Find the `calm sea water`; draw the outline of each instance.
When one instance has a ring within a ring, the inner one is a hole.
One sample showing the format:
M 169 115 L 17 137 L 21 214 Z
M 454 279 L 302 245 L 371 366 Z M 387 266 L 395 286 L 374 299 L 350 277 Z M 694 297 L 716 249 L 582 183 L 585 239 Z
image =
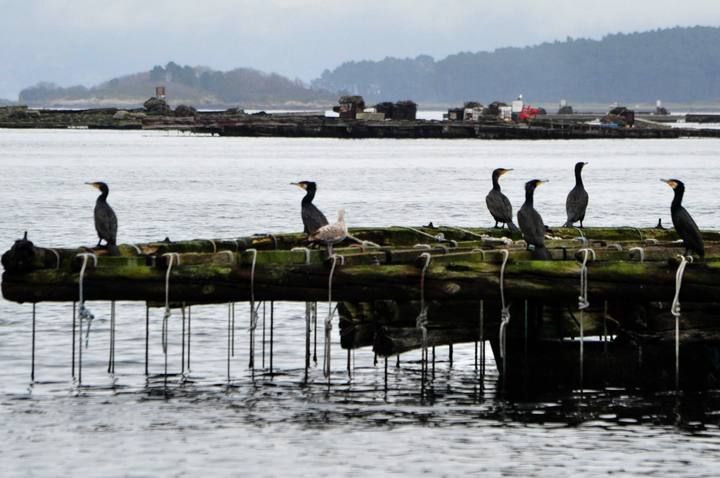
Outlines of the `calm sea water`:
M 169 363 L 170 396 L 163 394 L 163 359 L 160 338 L 161 310 L 151 309 L 150 380 L 144 376 L 144 305 L 118 303 L 115 377 L 106 374 L 109 335 L 109 303 L 88 304 L 96 316 L 84 354 L 83 389 L 75 387 L 70 377 L 72 308 L 70 304 L 38 304 L 36 384 L 30 384 L 31 306 L 0 302 L 0 475 L 7 476 L 384 475 L 456 475 L 477 471 L 489 476 L 717 476 L 720 447 L 720 392 L 689 396 L 649 395 L 635 390 L 609 389 L 511 402 L 496 392 L 497 373 L 490 355 L 488 375 L 479 377 L 473 366 L 474 345 L 456 346 L 452 367 L 445 348 L 438 348 L 434 379 L 427 399 L 420 397 L 419 353 L 402 355 L 399 369 L 391 360 L 386 391 L 382 361 L 375 367 L 369 349 L 354 352 L 352 381 L 346 376 L 346 353 L 340 349 L 336 325 L 333 332 L 333 372 L 330 385 L 323 379 L 321 367 L 312 367 L 309 384 L 303 384 L 304 338 L 303 305 L 275 303 L 274 375 L 248 371 L 247 304 L 237 304 L 236 356 L 231 360 L 231 387 L 226 386 L 226 306 L 193 307 L 192 361 L 187 380 L 180 384 L 180 318 L 176 312 L 170 322 Z M 564 222 L 564 198 L 573 183 L 572 166 L 578 160 L 589 161 L 584 174 L 591 199 L 586 225 L 655 226 L 659 217 L 668 225 L 671 190 L 658 179 L 672 176 L 686 181 L 686 205 L 702 228 L 720 228 L 717 158 L 719 140 L 538 142 L 428 141 L 216 138 L 146 132 L 46 131 L 0 131 L 0 246 L 4 251 L 27 229 L 30 239 L 45 246 L 93 245 L 96 240 L 91 218 L 96 191 L 82 183 L 103 179 L 111 185 L 110 201 L 119 216 L 121 241 L 230 237 L 254 233 L 300 231 L 299 203 L 303 192 L 287 183 L 308 179 L 320 184 L 316 202 L 330 217 L 343 206 L 350 226 L 418 225 L 423 224 L 492 225 L 483 203 L 494 167 L 515 168 L 501 183 L 516 209 L 523 201 L 523 183 L 533 177 L 551 180 L 536 193 L 536 206 L 550 225 Z M 257 331 L 256 361 L 262 370 L 262 331 Z M 269 342 L 265 344 L 265 367 L 269 366 Z M 269 337 L 269 303 L 265 333 Z

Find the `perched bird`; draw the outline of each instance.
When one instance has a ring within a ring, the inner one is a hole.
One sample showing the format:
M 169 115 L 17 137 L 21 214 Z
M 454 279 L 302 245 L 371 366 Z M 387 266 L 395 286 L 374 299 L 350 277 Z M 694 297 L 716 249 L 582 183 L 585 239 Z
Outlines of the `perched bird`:
M 107 202 L 109 191 L 107 184 L 102 182 L 87 183 L 101 191 L 101 195 L 97 198 L 94 210 L 94 221 L 96 230 L 99 238 L 97 247 L 100 247 L 102 240 L 105 240 L 107 249 L 110 255 L 119 255 L 119 251 L 117 247 L 117 228 L 118 226 L 116 214 Z
M 525 202 L 518 211 L 517 216 L 519 226 L 524 238 L 528 245 L 528 249 L 533 251 L 532 257 L 535 259 L 553 259 L 544 244 L 545 234 L 546 229 L 541 216 L 534 208 L 534 192 L 537 186 L 548 181 L 535 179 L 527 182 L 525 186 L 526 196 Z
M 333 254 L 333 245 L 342 241 L 347 237 L 348 233 L 347 227 L 344 220 L 345 212 L 343 208 L 338 211 L 338 219 L 336 223 L 326 225 L 321 227 L 316 231 L 308 236 L 308 241 L 324 244 L 327 246 L 329 255 Z
M 588 203 L 589 197 L 587 192 L 584 188 L 583 180 L 581 175 L 583 167 L 589 163 L 586 162 L 577 162 L 575 165 L 575 178 L 576 182 L 574 187 L 569 193 L 566 200 L 566 204 L 567 220 L 563 227 L 573 227 L 573 223 L 580 221 L 580 228 L 583 228 L 583 223 Z
M 487 207 L 495 221 L 495 228 L 498 228 L 498 223 L 507 224 L 508 228 L 511 232 L 519 232 L 519 230 L 512 220 L 512 207 L 508 198 L 501 192 L 501 188 L 499 184 L 499 178 L 513 169 L 498 168 L 493 171 L 492 176 L 492 188 L 486 197 L 486 201 Z
M 682 240 L 686 249 L 685 254 L 687 255 L 691 252 L 697 253 L 701 258 L 704 257 L 704 243 L 698 227 L 692 217 L 682 205 L 682 201 L 685 189 L 684 183 L 681 180 L 673 179 L 666 180 L 660 179 L 674 189 L 674 198 L 671 205 L 671 216 L 674 227 L 676 231 Z
M 316 182 L 304 181 L 296 183 L 289 183 L 307 191 L 301 202 L 301 214 L 304 227 L 304 233 L 310 235 L 322 227 L 328 225 L 328 221 L 324 214 L 312 203 L 316 193 L 317 187 Z

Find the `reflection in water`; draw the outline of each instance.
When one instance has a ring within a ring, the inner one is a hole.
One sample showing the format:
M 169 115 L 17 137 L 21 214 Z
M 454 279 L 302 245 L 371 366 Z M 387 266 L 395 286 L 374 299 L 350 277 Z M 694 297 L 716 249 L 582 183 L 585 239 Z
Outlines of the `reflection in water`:
M 618 388 L 508 396 L 498 391 L 498 376 L 489 346 L 485 377 L 475 371 L 474 344 L 455 345 L 451 365 L 448 347 L 437 347 L 423 394 L 419 350 L 388 360 L 387 381 L 384 360 L 365 348 L 351 353 L 352 376 L 349 380 L 337 326 L 333 327 L 330 385 L 318 365 L 312 364 L 305 379 L 305 304 L 275 303 L 273 373 L 269 374 L 269 338 L 256 331 L 254 375 L 249 369 L 249 314 L 246 304 L 236 305 L 235 352 L 227 382 L 227 305 L 192 307 L 192 363 L 183 371 L 180 313 L 174 313 L 168 323 L 168 375 L 163 374 L 162 308 L 150 308 L 148 378 L 145 374 L 145 304 L 116 303 L 115 374 L 107 374 L 111 318 L 109 302 L 90 303 L 95 318 L 83 356 L 83 387 L 76 387 L 71 378 L 72 304 L 40 303 L 37 307 L 36 383 L 30 385 L 31 306 L 0 302 L 0 461 L 4 475 L 123 475 L 129 469 L 139 475 L 232 474 L 439 474 L 483 473 L 492 475 L 589 476 L 612 473 L 623 475 L 715 476 L 720 440 L 720 393 L 714 390 L 695 394 L 652 393 Z M 552 180 L 535 201 L 549 224 L 563 223 L 565 196 L 573 183 L 572 166 L 580 158 L 589 162 L 584 179 L 591 198 L 586 224 L 654 226 L 660 216 L 669 224 L 669 199 L 658 177 L 674 176 L 680 163 L 684 182 L 694 186 L 685 201 L 702 228 L 720 228 L 715 196 L 717 140 L 587 142 L 361 141 L 203 138 L 140 132 L 48 131 L 4 131 L 0 131 L 0 244 L 4 250 L 27 229 L 31 240 L 44 245 L 69 246 L 93 243 L 92 207 L 95 197 L 82 186 L 86 180 L 103 179 L 113 184 L 113 205 L 120 219 L 119 240 L 139 242 L 164 238 L 223 237 L 301 229 L 299 195 L 286 184 L 300 178 L 315 179 L 320 186 L 315 202 L 325 210 L 347 209 L 355 225 L 425 224 L 492 225 L 483 205 L 490 171 L 499 165 L 516 168 L 503 185 L 516 210 L 522 200 L 522 183 L 536 176 Z

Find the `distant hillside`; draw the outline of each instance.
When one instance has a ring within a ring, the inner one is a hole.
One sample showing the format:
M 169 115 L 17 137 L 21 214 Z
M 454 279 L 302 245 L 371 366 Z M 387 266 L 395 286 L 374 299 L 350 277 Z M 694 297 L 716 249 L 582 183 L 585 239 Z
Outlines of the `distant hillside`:
M 156 86 L 165 85 L 168 102 L 173 105 L 186 104 L 201 108 L 237 106 L 248 108 L 269 108 L 320 107 L 336 103 L 337 95 L 308 87 L 298 80 L 294 81 L 277 74 L 269 74 L 246 68 L 239 68 L 227 72 L 215 71 L 208 68 L 184 66 L 171 62 L 164 66 L 156 66 L 150 71 L 116 78 L 93 87 L 75 86 L 65 88 L 49 83 L 41 83 L 21 91 L 19 97 L 20 102 L 32 106 L 64 107 L 105 106 L 139 106 L 153 94 Z
M 657 99 L 681 103 L 719 100 L 720 94 L 720 27 L 694 27 L 659 30 L 641 33 L 609 35 L 600 40 L 575 39 L 523 48 L 503 48 L 491 52 L 459 53 L 438 61 L 428 56 L 406 59 L 387 58 L 381 61 L 348 62 L 332 71 L 326 71 L 312 85 L 317 88 L 363 95 L 368 102 L 389 100 L 412 99 L 420 103 L 460 103 L 466 100 L 477 100 L 487 103 L 497 99 L 509 100 L 521 93 L 532 102 L 556 102 L 563 97 L 573 102 L 653 102 Z

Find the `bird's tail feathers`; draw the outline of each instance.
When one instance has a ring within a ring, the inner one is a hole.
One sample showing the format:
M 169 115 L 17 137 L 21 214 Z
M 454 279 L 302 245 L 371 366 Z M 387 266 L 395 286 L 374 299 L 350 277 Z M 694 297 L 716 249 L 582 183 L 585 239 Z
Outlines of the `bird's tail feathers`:
M 113 256 L 120 256 L 120 252 L 119 249 L 115 243 L 111 243 L 113 244 L 108 244 L 107 247 L 108 255 Z
M 507 224 L 509 231 L 515 233 L 519 233 L 520 231 L 520 229 L 511 221 L 507 223 Z

